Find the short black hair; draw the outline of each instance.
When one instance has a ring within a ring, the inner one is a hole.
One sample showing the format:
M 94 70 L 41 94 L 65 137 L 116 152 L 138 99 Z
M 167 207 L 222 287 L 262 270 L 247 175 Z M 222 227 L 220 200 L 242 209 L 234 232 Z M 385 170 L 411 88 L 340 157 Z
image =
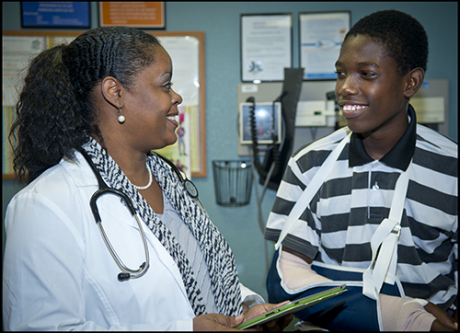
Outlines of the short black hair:
M 425 30 L 421 24 L 413 17 L 405 13 L 395 10 L 386 10 L 376 12 L 365 17 L 358 21 L 350 30 L 345 37 L 344 43 L 349 36 L 366 35 L 377 40 L 386 48 L 388 56 L 392 57 L 396 62 L 401 75 L 403 75 L 415 68 L 420 67 L 426 72 L 427 68 L 428 52 L 428 38 Z

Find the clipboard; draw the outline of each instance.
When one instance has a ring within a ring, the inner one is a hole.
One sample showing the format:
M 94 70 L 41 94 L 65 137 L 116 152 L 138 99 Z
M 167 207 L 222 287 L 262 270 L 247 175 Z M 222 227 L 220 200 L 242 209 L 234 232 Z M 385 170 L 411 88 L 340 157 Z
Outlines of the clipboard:
M 282 317 L 288 314 L 296 312 L 323 301 L 341 294 L 346 291 L 346 285 L 342 285 L 337 287 L 336 287 L 320 292 L 314 294 L 303 298 L 292 301 L 273 310 L 265 313 L 257 317 L 251 319 L 235 327 L 235 328 L 240 330 L 244 329 L 249 328 L 256 325 L 260 325 L 272 320 Z

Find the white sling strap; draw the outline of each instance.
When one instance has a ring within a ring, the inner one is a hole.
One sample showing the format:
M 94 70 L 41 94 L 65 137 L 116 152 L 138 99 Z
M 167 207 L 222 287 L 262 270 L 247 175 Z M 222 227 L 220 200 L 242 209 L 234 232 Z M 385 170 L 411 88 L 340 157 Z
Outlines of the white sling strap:
M 351 131 L 337 146 L 329 155 L 321 167 L 317 172 L 295 204 L 288 217 L 280 234 L 278 241 L 275 245 L 275 249 L 278 250 L 282 242 L 286 236 L 291 230 L 295 223 L 309 204 L 325 180 L 332 170 L 333 167 L 344 147 L 349 140 L 352 133 Z
M 375 300 L 378 300 L 378 295 L 385 280 L 390 283 L 394 283 L 394 278 L 396 274 L 397 258 L 397 243 L 401 232 L 400 223 L 405 202 L 409 178 L 409 169 L 412 163 L 412 159 L 407 170 L 402 172 L 397 180 L 390 210 L 389 217 L 384 219 L 379 226 L 371 239 L 372 257 L 371 263 L 367 270 L 363 273 L 363 294 Z M 330 154 L 297 201 L 289 214 L 281 232 L 278 241 L 275 245 L 275 249 L 278 250 L 282 242 L 313 198 L 330 173 L 341 152 L 351 136 L 351 131 Z
M 388 218 L 383 220 L 375 232 L 371 239 L 372 258 L 371 263 L 367 269 L 363 274 L 363 294 L 372 299 L 377 300 L 384 281 L 393 284 L 396 275 L 397 259 L 397 243 L 399 239 L 401 231 L 400 222 L 402 217 L 409 180 L 409 170 L 412 163 L 412 159 L 406 171 L 401 173 L 397 181 Z

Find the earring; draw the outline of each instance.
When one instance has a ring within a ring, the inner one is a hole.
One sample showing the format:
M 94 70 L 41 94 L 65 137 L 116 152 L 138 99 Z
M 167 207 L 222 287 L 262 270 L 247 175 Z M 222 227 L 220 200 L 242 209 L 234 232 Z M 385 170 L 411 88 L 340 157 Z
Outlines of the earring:
M 118 122 L 121 124 L 125 122 L 125 118 L 122 114 L 121 108 L 118 108 L 119 113 Z

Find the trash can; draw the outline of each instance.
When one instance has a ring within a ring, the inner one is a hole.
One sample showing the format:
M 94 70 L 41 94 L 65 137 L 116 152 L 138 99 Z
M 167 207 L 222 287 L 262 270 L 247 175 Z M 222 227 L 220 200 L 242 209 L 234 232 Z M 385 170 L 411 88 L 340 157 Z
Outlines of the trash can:
M 212 162 L 213 164 L 213 172 L 215 189 L 216 203 L 222 206 L 235 207 L 249 204 L 251 195 L 252 183 L 253 178 L 252 175 L 251 162 L 242 160 L 217 160 Z

